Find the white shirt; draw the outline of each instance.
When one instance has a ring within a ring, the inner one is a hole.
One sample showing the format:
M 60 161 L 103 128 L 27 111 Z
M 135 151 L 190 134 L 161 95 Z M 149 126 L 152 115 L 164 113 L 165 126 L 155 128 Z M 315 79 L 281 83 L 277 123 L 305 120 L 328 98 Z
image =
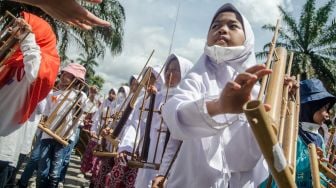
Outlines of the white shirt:
M 20 46 L 21 50 L 23 54 L 24 74 L 21 80 L 17 80 L 17 75 L 14 76 L 12 82 L 0 88 L 0 97 L 1 101 L 0 106 L 0 117 L 1 121 L 0 132 L 0 160 L 10 162 L 12 166 L 16 166 L 17 159 L 21 149 L 21 144 L 24 142 L 23 137 L 25 128 L 24 128 L 23 124 L 19 124 L 19 120 L 16 113 L 20 110 L 24 104 L 25 100 L 31 84 L 37 77 L 41 61 L 40 48 L 36 43 L 34 34 L 31 33 L 23 40 Z
M 60 107 L 56 114 L 54 121 L 51 122 L 50 125 L 47 125 L 49 128 L 51 130 L 58 135 L 62 137 L 70 138 L 71 136 L 79 125 L 79 120 L 76 125 L 74 125 L 73 116 L 74 113 L 79 113 L 77 108 L 84 108 L 87 97 L 85 93 L 80 91 L 76 90 L 71 89 L 66 91 L 60 90 L 52 92 L 47 98 L 47 102 L 46 109 L 44 112 L 44 116 L 48 116 L 48 120 L 51 116 L 59 106 L 59 105 L 66 96 L 69 91 L 70 93 L 63 104 Z M 79 106 L 75 107 L 69 112 L 69 109 L 72 107 L 76 100 L 79 93 L 80 92 L 81 94 L 79 101 Z M 60 124 L 63 118 L 65 125 L 63 129 L 61 130 L 57 130 L 57 128 Z M 43 139 L 51 138 L 47 133 L 43 133 L 42 138 Z M 68 129 L 69 130 L 71 131 L 67 133 Z M 64 118 L 65 115 L 65 120 Z

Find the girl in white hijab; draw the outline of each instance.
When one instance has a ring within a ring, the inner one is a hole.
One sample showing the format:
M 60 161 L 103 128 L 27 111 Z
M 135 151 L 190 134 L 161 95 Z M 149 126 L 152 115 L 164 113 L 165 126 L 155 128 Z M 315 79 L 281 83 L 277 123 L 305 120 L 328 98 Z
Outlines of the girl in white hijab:
M 174 95 L 163 107 L 162 115 L 171 132 L 171 136 L 177 139 L 184 140 L 167 183 L 167 187 L 220 188 L 229 187 L 257 187 L 268 175 L 263 158 L 246 118 L 242 111 L 242 106 L 248 99 L 256 97 L 259 87 L 255 85 L 258 79 L 272 71 L 261 65 L 256 65 L 254 50 L 254 36 L 250 25 L 232 4 L 224 4 L 216 13 L 211 23 L 204 52 L 196 64 L 181 82 Z
M 171 54 L 167 59 L 165 63 L 164 72 L 164 77 L 165 83 L 163 87 L 161 92 L 157 94 L 156 100 L 155 109 L 159 109 L 161 105 L 165 102 L 165 97 L 170 98 L 174 93 L 174 91 L 181 80 L 192 67 L 192 63 L 188 60 L 175 54 Z M 148 161 L 155 161 L 156 164 L 160 164 L 164 148 L 167 130 L 167 125 L 163 124 L 161 126 L 161 116 L 156 116 L 158 117 L 157 121 L 152 121 L 151 129 L 150 134 L 150 142 L 148 156 Z M 137 176 L 135 186 L 137 188 L 151 188 L 151 182 L 154 178 L 158 171 L 158 170 L 149 169 L 143 168 L 139 168 Z M 156 147 L 157 144 L 157 149 L 156 154 L 154 160 L 154 155 Z M 160 138 L 158 138 L 159 134 L 158 134 L 161 130 Z M 168 93 L 166 92 L 168 88 Z

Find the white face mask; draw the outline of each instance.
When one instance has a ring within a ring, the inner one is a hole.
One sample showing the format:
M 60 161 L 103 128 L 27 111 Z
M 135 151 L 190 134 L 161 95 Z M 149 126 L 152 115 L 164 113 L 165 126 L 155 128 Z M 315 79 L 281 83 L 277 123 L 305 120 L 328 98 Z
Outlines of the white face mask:
M 117 99 L 118 103 L 120 103 L 124 101 L 125 99 L 125 98 L 124 94 L 120 93 L 117 94 Z
M 235 59 L 239 57 L 245 49 L 245 46 L 244 46 L 224 47 L 216 45 L 211 46 L 205 45 L 204 52 L 210 59 L 212 61 L 218 64 L 221 64 L 233 59 Z

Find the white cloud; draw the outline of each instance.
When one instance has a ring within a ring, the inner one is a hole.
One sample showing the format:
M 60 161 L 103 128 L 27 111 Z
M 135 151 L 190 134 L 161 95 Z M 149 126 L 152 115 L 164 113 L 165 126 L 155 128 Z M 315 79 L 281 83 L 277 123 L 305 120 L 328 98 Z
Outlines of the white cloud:
M 203 38 L 190 38 L 187 44 L 184 46 L 180 48 L 175 49 L 173 52 L 176 52 L 177 54 L 182 56 L 190 60 L 194 63 L 197 61 L 200 56 L 200 54 L 202 54 L 205 42 L 205 39 Z
M 284 4 L 283 0 L 271 0 L 273 1 L 267 0 L 238 0 L 237 2 L 237 6 L 244 14 L 249 20 L 252 23 L 261 24 L 259 25 L 270 24 L 275 24 L 277 19 L 280 15 L 280 13 L 278 9 L 278 5 L 280 5 Z

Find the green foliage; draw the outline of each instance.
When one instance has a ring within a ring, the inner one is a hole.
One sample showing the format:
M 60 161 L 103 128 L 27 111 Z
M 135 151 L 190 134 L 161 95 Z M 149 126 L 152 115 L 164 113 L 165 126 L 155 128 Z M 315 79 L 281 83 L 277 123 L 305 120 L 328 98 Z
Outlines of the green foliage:
M 94 4 L 81 1 L 82 5 L 94 14 L 111 23 L 112 27 L 96 27 L 91 30 L 87 31 L 74 27 L 70 26 L 52 18 L 38 8 L 31 6 L 9 1 L 0 1 L 0 16 L 4 15 L 6 9 L 18 17 L 22 10 L 33 13 L 47 20 L 51 25 L 57 37 L 58 41 L 59 53 L 62 60 L 68 59 L 67 54 L 70 47 L 74 48 L 78 51 L 82 51 L 93 56 L 103 58 L 105 54 L 105 49 L 108 49 L 114 56 L 122 51 L 123 26 L 125 21 L 125 13 L 123 8 L 117 0 L 105 0 L 100 4 Z
M 101 77 L 99 75 L 95 75 L 88 79 L 88 84 L 90 85 L 94 85 L 98 86 L 99 90 L 101 90 L 103 86 L 103 85 L 105 82 L 105 80 Z
M 329 91 L 336 95 L 336 19 L 331 17 L 336 5 L 336 0 L 329 0 L 326 4 L 321 7 L 317 8 L 315 4 L 316 0 L 307 0 L 301 12 L 301 16 L 297 22 L 291 14 L 285 11 L 283 7 L 279 6 L 279 9 L 282 14 L 282 27 L 279 32 L 279 37 L 276 46 L 281 46 L 286 48 L 290 52 L 294 52 L 294 58 L 292 72 L 293 75 L 301 74 L 301 79 L 306 79 L 315 77 L 322 80 Z M 266 58 L 270 43 L 264 45 L 264 51 L 257 53 L 257 58 L 261 59 Z M 261 28 L 274 32 L 276 26 L 270 25 L 265 25 Z

